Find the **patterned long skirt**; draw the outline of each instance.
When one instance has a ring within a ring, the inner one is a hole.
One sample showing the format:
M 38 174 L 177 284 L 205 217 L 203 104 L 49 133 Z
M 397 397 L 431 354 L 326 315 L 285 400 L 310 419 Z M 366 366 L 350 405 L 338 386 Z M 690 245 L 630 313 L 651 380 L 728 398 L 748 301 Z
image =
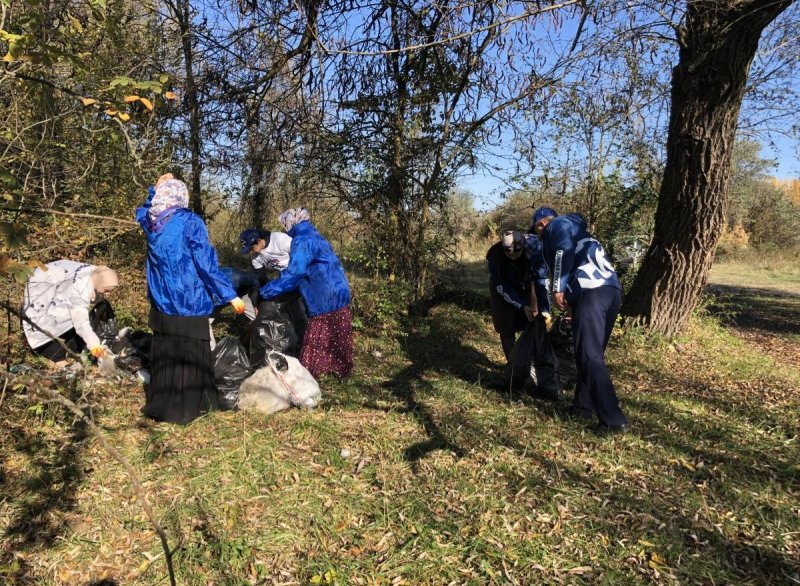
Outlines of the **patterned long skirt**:
M 309 318 L 302 345 L 300 357 L 301 364 L 306 367 L 315 378 L 326 373 L 334 373 L 341 377 L 347 377 L 353 369 L 352 315 L 349 305 L 339 310 Z

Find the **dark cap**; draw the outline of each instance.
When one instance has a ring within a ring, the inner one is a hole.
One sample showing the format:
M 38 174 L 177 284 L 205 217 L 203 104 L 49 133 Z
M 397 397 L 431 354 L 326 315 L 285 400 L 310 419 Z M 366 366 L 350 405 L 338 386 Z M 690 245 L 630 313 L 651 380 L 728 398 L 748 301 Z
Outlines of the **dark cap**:
M 255 229 L 248 229 L 243 231 L 240 235 L 240 242 L 242 246 L 241 250 L 241 254 L 247 254 L 255 243 L 256 243 L 261 236 L 259 230 Z
M 558 214 L 553 208 L 547 207 L 541 207 L 536 209 L 533 215 L 531 227 L 535 227 L 536 223 L 545 218 L 558 216 Z

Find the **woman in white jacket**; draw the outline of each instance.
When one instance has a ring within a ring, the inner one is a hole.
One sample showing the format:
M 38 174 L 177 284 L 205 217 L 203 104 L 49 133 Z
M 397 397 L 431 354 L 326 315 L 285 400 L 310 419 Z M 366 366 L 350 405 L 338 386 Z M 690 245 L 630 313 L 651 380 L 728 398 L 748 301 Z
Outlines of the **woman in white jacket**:
M 60 260 L 46 264 L 46 270 L 37 268 L 26 283 L 23 302 L 23 313 L 38 329 L 23 319 L 23 327 L 28 342 L 34 352 L 58 363 L 66 359 L 66 351 L 58 342 L 52 339 L 50 335 L 61 338 L 67 347 L 77 353 L 87 346 L 95 357 L 103 356 L 105 352 L 100 340 L 91 327 L 89 315 L 90 307 L 98 294 L 106 295 L 118 286 L 118 278 L 116 272 L 106 267 L 66 260 Z

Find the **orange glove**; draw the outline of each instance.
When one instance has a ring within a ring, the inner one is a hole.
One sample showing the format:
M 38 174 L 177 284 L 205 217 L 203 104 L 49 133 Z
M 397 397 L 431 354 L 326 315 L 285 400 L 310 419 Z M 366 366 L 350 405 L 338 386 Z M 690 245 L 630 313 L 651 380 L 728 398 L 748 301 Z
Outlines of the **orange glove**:
M 98 345 L 91 348 L 90 351 L 93 356 L 98 359 L 105 356 L 106 352 L 106 350 L 103 346 L 99 345 Z
M 230 303 L 236 313 L 242 315 L 245 311 L 245 305 L 241 298 L 237 297 L 230 302 Z

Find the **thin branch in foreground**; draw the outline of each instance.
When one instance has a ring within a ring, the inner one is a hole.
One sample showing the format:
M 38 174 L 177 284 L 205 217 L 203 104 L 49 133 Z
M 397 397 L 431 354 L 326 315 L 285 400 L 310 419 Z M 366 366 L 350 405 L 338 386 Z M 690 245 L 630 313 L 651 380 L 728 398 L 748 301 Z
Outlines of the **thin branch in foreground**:
M 170 579 L 171 586 L 176 586 L 176 582 L 173 565 L 172 556 L 166 533 L 158 521 L 143 492 L 138 477 L 127 459 L 109 443 L 105 436 L 93 421 L 72 401 L 57 391 L 46 387 L 30 389 L 36 394 L 47 396 L 49 401 L 60 404 L 65 407 L 84 422 L 92 431 L 108 454 L 120 463 L 125 469 L 138 502 L 159 537 L 166 561 Z
M 110 444 L 103 433 L 90 416 L 85 413 L 71 400 L 57 391 L 44 387 L 29 387 L 34 394 L 43 395 L 51 402 L 60 404 L 86 423 L 107 453 L 124 467 L 138 502 L 159 537 L 166 561 L 171 586 L 176 586 L 176 582 L 172 558 L 172 552 L 169 547 L 167 535 L 157 519 L 150 505 L 141 488 L 141 484 L 133 468 L 124 456 Z M 68 348 L 63 341 L 37 325 L 21 312 L 7 303 L 0 301 L 0 305 L 52 339 L 57 341 L 68 354 L 80 360 L 80 356 Z M 3 391 L 5 395 L 5 387 L 12 375 L 7 371 Z M 87 368 L 84 363 L 84 376 Z
M 60 211 L 49 209 L 23 208 L 16 208 L 5 206 L 0 206 L 0 210 L 11 212 L 51 215 L 57 215 L 82 218 L 104 220 L 134 226 L 138 226 L 138 223 L 132 220 L 123 219 L 86 213 L 68 212 Z

